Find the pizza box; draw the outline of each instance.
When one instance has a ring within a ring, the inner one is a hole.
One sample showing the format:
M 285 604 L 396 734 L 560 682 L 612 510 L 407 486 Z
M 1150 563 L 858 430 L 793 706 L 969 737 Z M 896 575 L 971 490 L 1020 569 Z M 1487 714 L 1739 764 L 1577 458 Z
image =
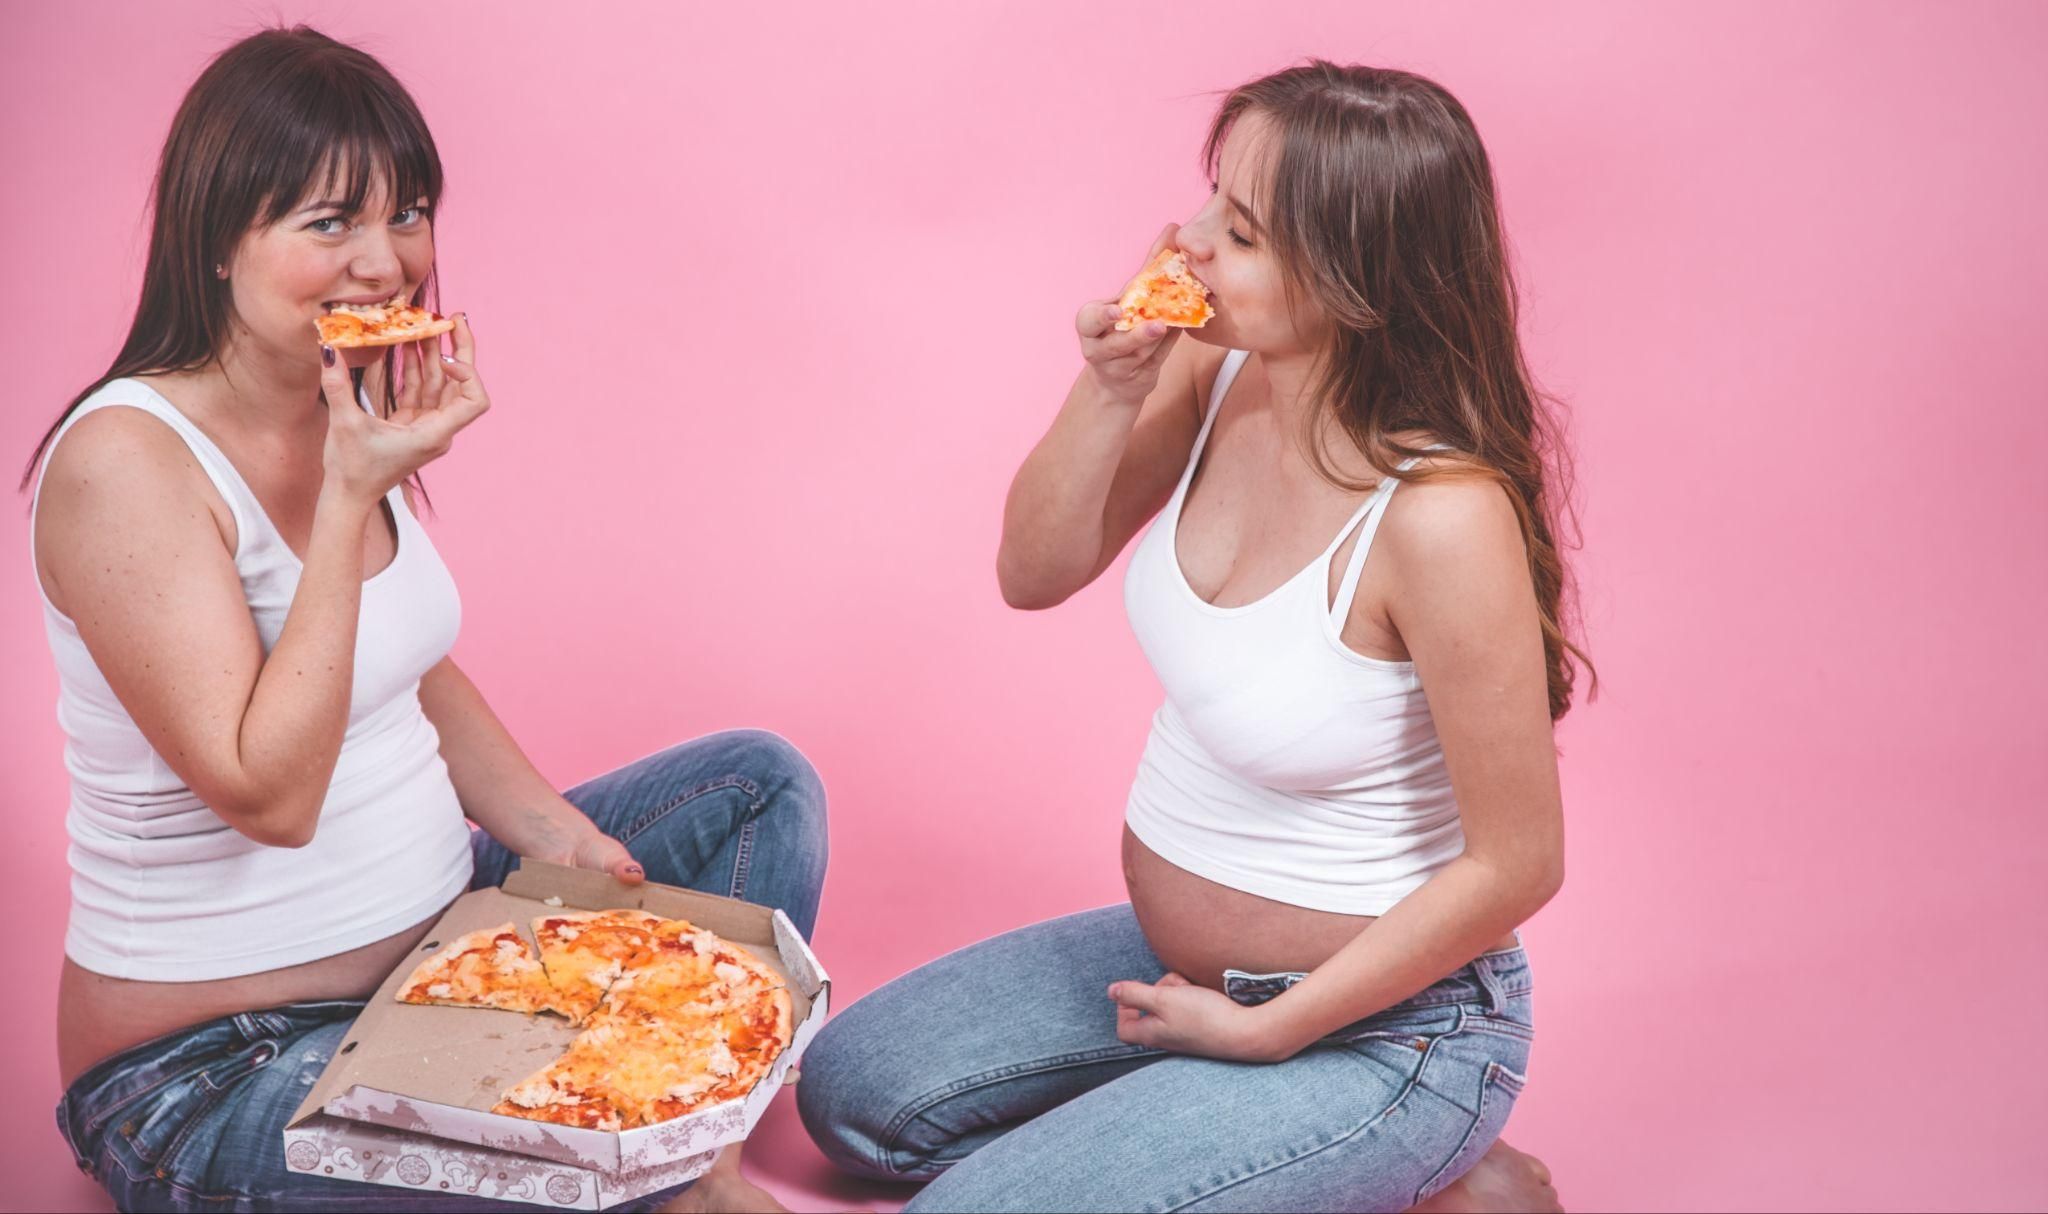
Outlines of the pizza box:
M 708 1169 L 719 1148 L 748 1136 L 826 1018 L 830 980 L 783 911 L 659 884 L 623 885 L 605 874 L 527 860 L 500 887 L 473 891 L 455 900 L 412 954 L 381 984 L 284 1130 L 288 1168 L 366 1182 L 596 1210 L 688 1181 Z M 506 1089 L 549 1064 L 580 1030 L 559 1019 L 492 1009 L 400 1004 L 394 994 L 415 966 L 448 940 L 511 920 L 530 941 L 530 920 L 560 908 L 596 910 L 631 907 L 692 922 L 744 946 L 787 980 L 795 1022 L 792 1043 L 746 1096 L 656 1125 L 616 1132 L 550 1124 L 490 1113 Z

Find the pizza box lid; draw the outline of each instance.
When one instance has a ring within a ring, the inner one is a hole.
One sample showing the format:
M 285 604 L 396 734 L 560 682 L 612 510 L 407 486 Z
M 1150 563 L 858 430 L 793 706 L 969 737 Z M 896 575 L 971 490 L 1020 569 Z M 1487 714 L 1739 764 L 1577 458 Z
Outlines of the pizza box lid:
M 288 1130 L 320 1114 L 612 1172 L 648 1168 L 746 1138 L 826 1017 L 830 981 L 805 941 L 781 910 L 655 883 L 626 886 L 605 874 L 525 859 L 500 887 L 472 891 L 453 902 L 422 942 L 380 985 L 295 1113 Z M 616 1132 L 561 1126 L 491 1113 L 503 1092 L 556 1059 L 580 1030 L 557 1018 L 498 1010 L 398 1003 L 395 992 L 420 961 L 451 939 L 510 921 L 531 942 L 530 920 L 562 908 L 593 910 L 633 908 L 692 922 L 749 949 L 787 981 L 795 1022 L 792 1044 L 746 1096 L 656 1125 Z

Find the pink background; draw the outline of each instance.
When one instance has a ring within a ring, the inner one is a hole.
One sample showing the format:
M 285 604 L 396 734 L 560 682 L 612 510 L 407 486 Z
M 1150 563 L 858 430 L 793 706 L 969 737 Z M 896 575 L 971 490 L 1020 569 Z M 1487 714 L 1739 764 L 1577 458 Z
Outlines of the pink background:
M 176 102 L 207 56 L 268 17 L 309 21 L 378 53 L 414 90 L 441 142 L 451 184 L 441 220 L 445 299 L 472 312 L 498 408 L 432 475 L 441 544 L 468 605 L 459 656 L 545 771 L 565 784 L 684 737 L 742 723 L 777 728 L 815 757 L 833 796 L 835 854 L 818 945 L 847 999 L 942 951 L 1019 924 L 1120 897 L 1114 840 L 1156 690 L 1122 620 L 1117 572 L 1052 614 L 1007 611 L 992 564 L 1007 478 L 1049 420 L 1077 363 L 1069 319 L 1080 301 L 1112 292 L 1158 228 L 1200 201 L 1195 154 L 1216 90 L 1310 54 L 1422 70 L 1466 101 L 1492 150 L 1527 291 L 1526 337 L 1541 377 L 1574 403 L 1588 544 L 1580 563 L 1605 694 L 1560 730 L 1571 837 L 1567 889 L 1532 925 L 1543 1036 L 1509 1139 L 1549 1160 L 1573 1209 L 2020 1208 L 2048 1204 L 2043 849 L 2048 802 L 2044 391 L 2039 349 L 2048 7 L 2030 4 L 1360 5 L 1009 6 L 819 5 L 793 17 L 655 4 L 569 21 L 559 5 L 366 7 L 293 1 L 169 6 L 8 5 L 0 14 L 4 407 L 0 445 L 10 477 L 62 401 L 109 361 L 134 303 L 149 171 Z M 55 690 L 20 523 L 0 528 L 0 731 L 12 905 L 49 908 L 12 933 L 0 1128 L 9 1206 L 104 1209 L 51 1128 L 53 1001 L 66 883 Z M 753 1172 L 802 1209 L 894 1202 L 904 1193 L 836 1179 L 781 1102 L 749 1155 Z M 989 315 L 961 317 L 943 302 L 949 282 L 995 270 L 1010 284 Z M 774 285 L 796 276 L 829 288 L 820 308 L 781 310 Z

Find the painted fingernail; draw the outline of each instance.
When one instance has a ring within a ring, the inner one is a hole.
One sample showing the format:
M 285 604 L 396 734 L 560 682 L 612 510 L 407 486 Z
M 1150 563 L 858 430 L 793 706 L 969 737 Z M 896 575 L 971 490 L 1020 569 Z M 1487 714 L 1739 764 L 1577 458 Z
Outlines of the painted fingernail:
M 644 875 L 644 868 L 640 865 L 636 863 L 627 865 L 624 871 L 638 875 Z
M 446 364 L 453 364 L 457 361 L 451 356 L 444 354 L 440 356 L 440 360 Z
M 465 311 L 457 314 L 465 326 L 473 327 L 470 314 Z
M 331 367 L 335 364 L 336 354 L 334 349 L 330 346 L 323 344 L 321 348 L 323 365 L 327 367 Z

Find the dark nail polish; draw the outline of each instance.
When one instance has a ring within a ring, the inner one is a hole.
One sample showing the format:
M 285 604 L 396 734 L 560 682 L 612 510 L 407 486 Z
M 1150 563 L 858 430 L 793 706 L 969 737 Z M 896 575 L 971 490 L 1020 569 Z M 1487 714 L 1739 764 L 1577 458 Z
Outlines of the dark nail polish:
M 336 357 L 335 350 L 330 346 L 323 344 L 321 348 L 323 366 L 330 367 L 334 365 Z

